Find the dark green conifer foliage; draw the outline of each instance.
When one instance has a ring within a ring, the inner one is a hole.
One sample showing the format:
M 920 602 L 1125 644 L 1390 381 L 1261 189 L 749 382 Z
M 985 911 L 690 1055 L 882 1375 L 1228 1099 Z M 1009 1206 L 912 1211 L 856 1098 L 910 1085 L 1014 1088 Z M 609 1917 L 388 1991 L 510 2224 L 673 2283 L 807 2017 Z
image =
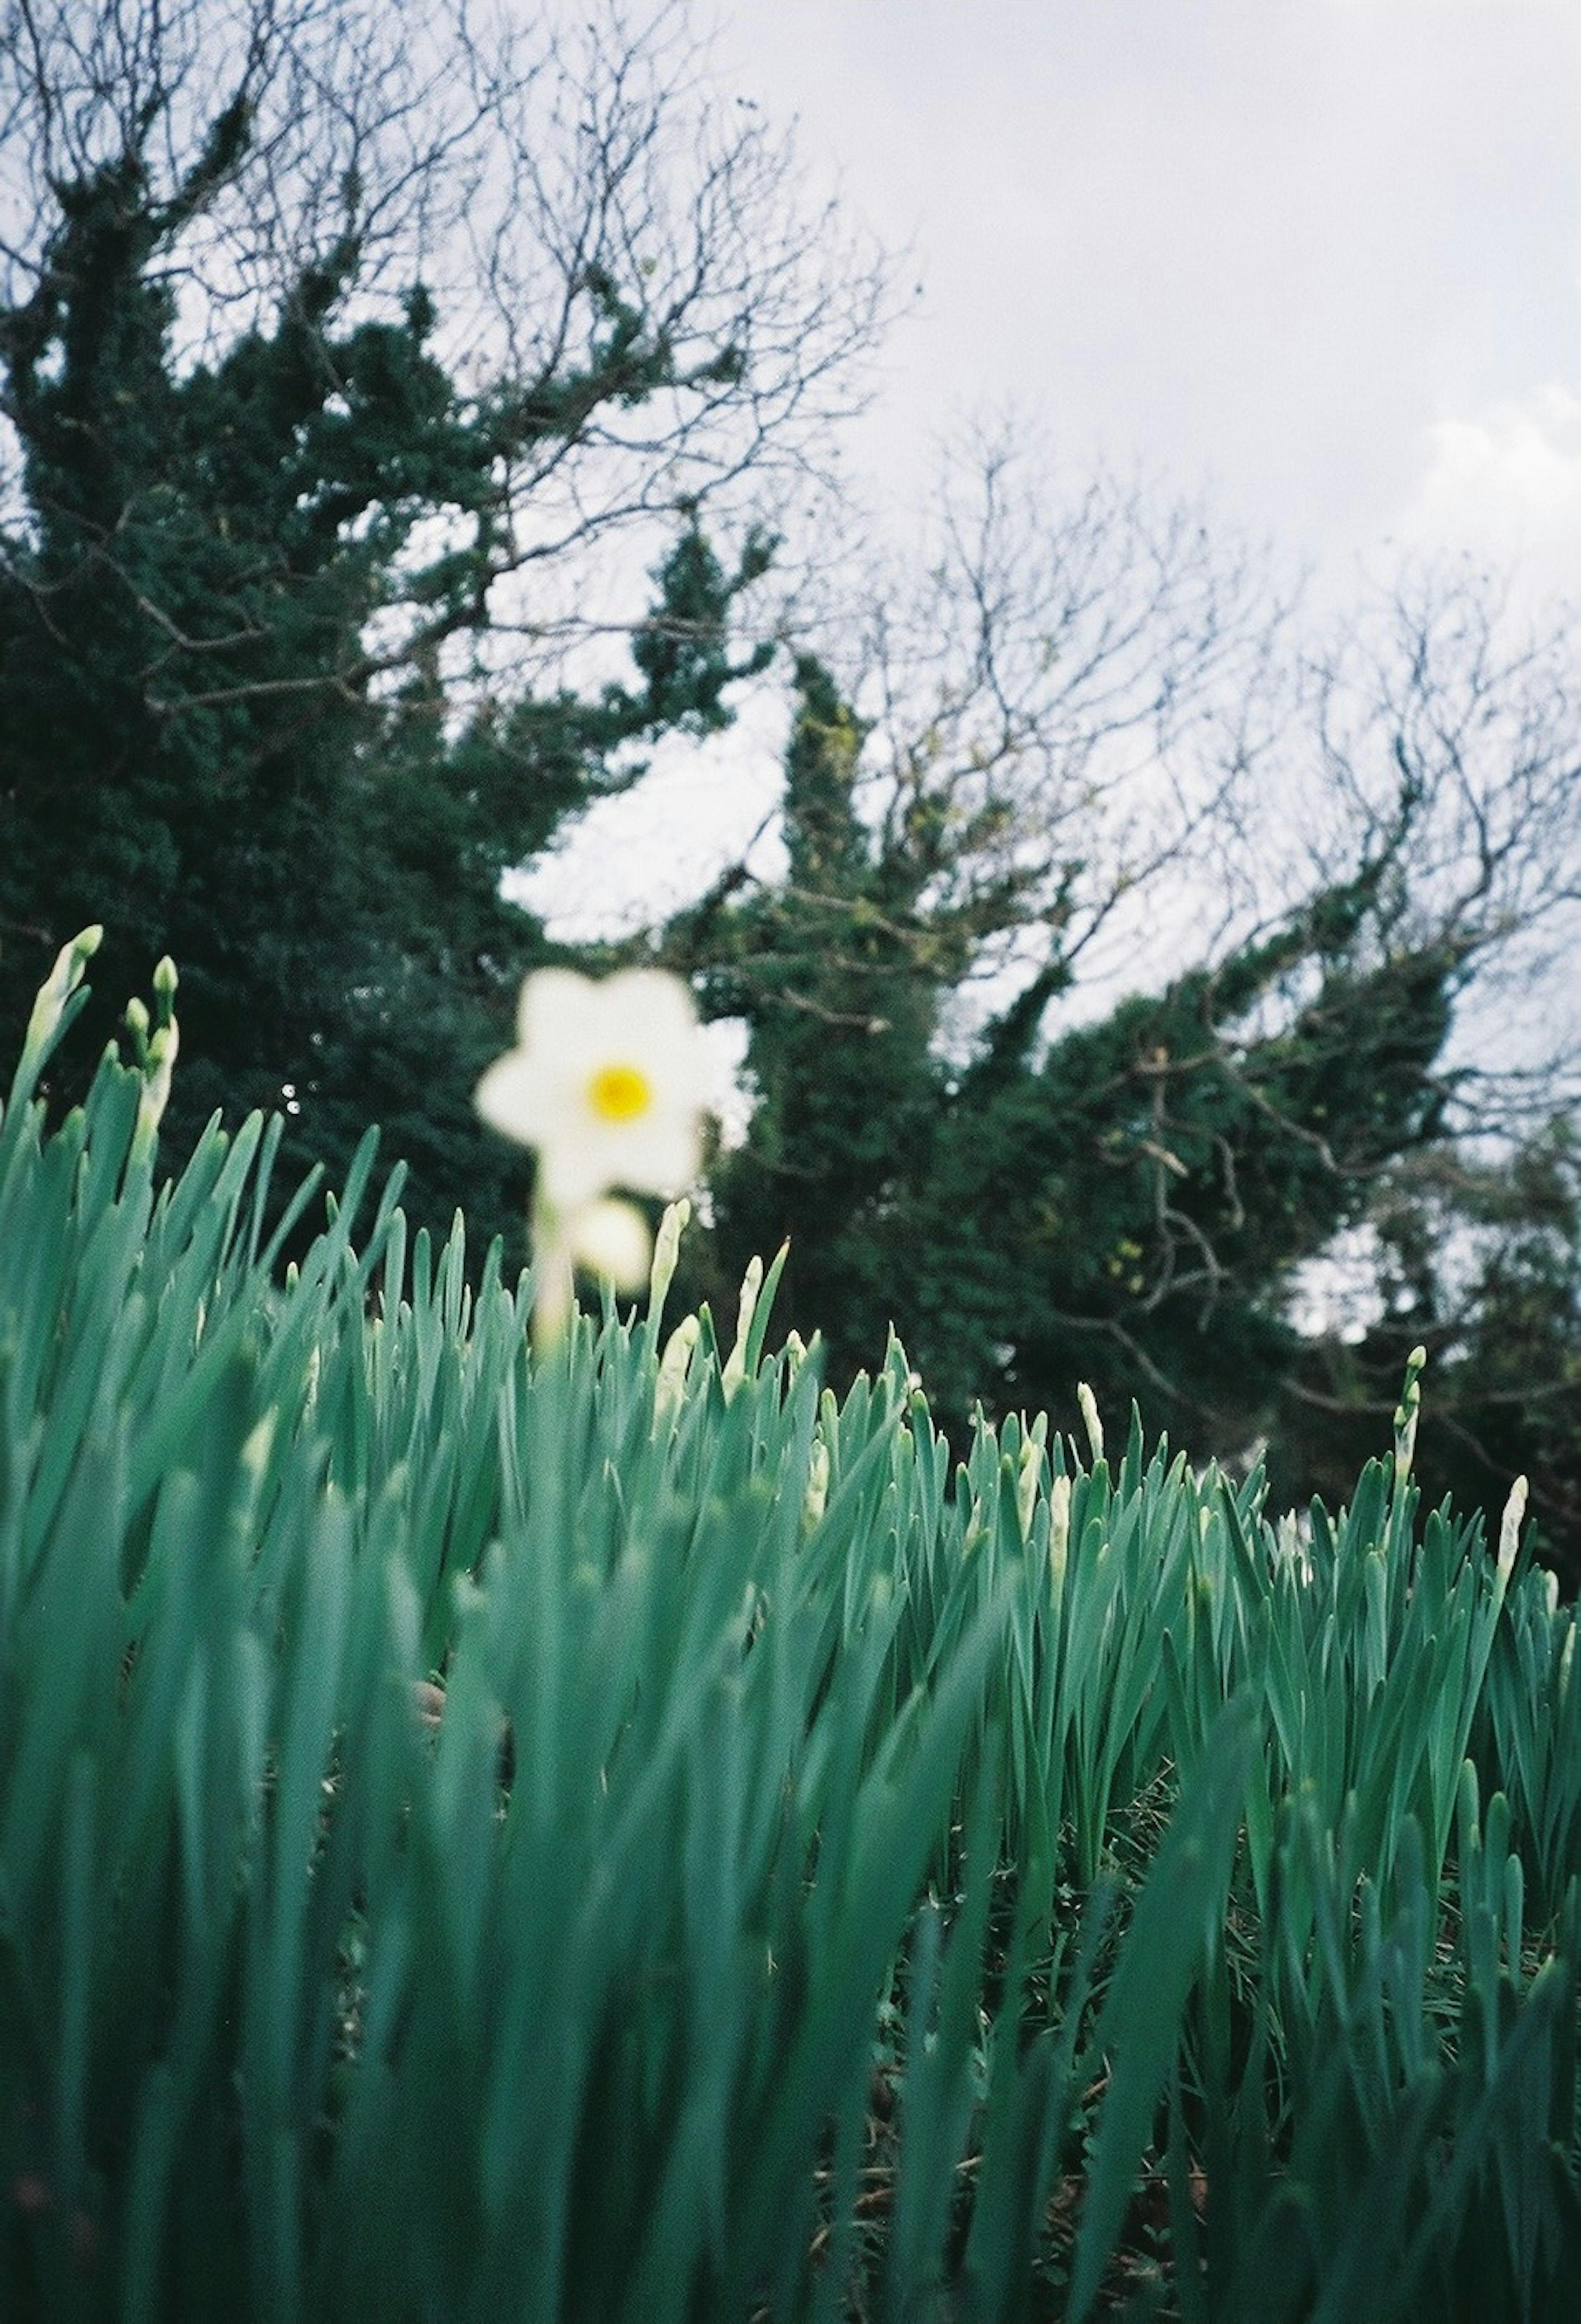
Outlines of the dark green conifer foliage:
M 796 665 L 797 707 L 786 758 L 786 878 L 740 906 L 715 898 L 672 930 L 672 951 L 701 971 L 706 1005 L 714 1015 L 744 1017 L 751 1032 L 748 1065 L 759 1102 L 746 1148 L 722 1159 L 711 1185 L 722 1286 L 749 1257 L 792 1240 L 779 1312 L 806 1334 L 821 1329 L 848 1369 L 880 1352 L 913 1259 L 905 1195 L 937 1132 L 940 1077 L 931 1052 L 942 1002 L 967 961 L 962 927 L 923 901 L 934 864 L 920 822 L 888 853 L 879 853 L 860 818 L 854 791 L 864 730 L 818 660 L 804 656 Z

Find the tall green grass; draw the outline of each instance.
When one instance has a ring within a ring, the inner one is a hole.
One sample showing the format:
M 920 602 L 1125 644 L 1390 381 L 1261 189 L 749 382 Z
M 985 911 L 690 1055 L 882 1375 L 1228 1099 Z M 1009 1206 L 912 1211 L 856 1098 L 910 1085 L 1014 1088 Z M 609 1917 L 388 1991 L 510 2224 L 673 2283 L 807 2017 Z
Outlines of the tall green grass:
M 33 1093 L 58 1028 L 40 1019 L 0 1123 L 0 2313 L 23 2319 L 583 2319 L 1086 2317 L 1126 2307 L 1194 2319 L 1568 2316 L 1581 2250 L 1576 2071 L 1581 1778 L 1573 1612 L 1519 1555 L 1445 1509 L 1422 1515 L 1410 1472 L 1417 1384 L 1346 1511 L 1267 1520 L 1260 1479 L 1196 1473 L 1133 1425 L 1120 1458 L 1011 1419 L 955 1463 L 898 1351 L 840 1401 L 821 1388 L 817 1349 L 765 1355 L 772 1283 L 749 1282 L 733 1335 L 700 1318 L 584 1316 L 547 1357 L 529 1348 L 529 1286 L 406 1232 L 396 1176 L 375 1196 L 370 1140 L 337 1202 L 304 1188 L 326 1223 L 283 1277 L 265 1224 L 277 1124 L 213 1127 L 177 1180 L 156 1170 L 157 1051 L 104 1062 L 86 1107 L 51 1130 Z

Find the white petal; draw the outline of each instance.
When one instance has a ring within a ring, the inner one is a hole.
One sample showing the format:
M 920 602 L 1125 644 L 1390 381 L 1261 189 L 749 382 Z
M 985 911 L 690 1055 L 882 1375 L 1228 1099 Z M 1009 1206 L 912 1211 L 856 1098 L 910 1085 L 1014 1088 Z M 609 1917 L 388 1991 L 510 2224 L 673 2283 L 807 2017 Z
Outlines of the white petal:
M 574 1213 L 613 1185 L 623 1182 L 612 1168 L 606 1139 L 568 1135 L 563 1132 L 545 1139 L 538 1147 L 538 1194 L 560 1215 Z
M 506 1053 L 487 1069 L 477 1085 L 474 1101 L 478 1112 L 491 1126 L 522 1143 L 536 1144 L 553 1109 L 547 1104 L 542 1073 L 537 1063 L 519 1048 Z
M 611 1155 L 616 1169 L 612 1182 L 636 1190 L 672 1197 L 694 1185 L 702 1167 L 703 1144 L 696 1111 L 689 1107 L 683 1111 L 666 1110 L 620 1130 L 619 1153 Z
M 619 972 L 595 989 L 610 1028 L 628 1035 L 639 1028 L 644 1043 L 667 1048 L 694 1043 L 698 1030 L 694 1004 L 687 986 L 669 971 L 637 968 Z
M 579 1028 L 594 1003 L 598 988 L 593 981 L 569 969 L 552 967 L 535 971 L 524 980 L 518 1005 L 518 1039 L 521 1047 L 532 1050 L 542 1045 L 557 1047 L 563 1027 Z
M 626 1124 L 608 1124 L 588 1115 L 580 1131 L 563 1128 L 545 1138 L 540 1148 L 544 1191 L 558 1206 L 569 1207 L 592 1194 L 614 1185 L 671 1197 L 694 1185 L 702 1164 L 702 1142 L 694 1112 L 665 1111 Z

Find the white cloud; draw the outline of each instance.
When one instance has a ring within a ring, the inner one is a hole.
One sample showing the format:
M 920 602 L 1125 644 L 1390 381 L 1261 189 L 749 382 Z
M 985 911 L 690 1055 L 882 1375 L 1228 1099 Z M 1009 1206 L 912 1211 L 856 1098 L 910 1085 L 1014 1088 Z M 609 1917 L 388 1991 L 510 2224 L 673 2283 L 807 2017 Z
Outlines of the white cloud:
M 1427 430 L 1425 470 L 1400 528 L 1411 547 L 1470 552 L 1514 568 L 1519 582 L 1535 594 L 1581 596 L 1581 396 L 1550 380 L 1522 399 L 1504 401 L 1475 418 L 1441 418 Z

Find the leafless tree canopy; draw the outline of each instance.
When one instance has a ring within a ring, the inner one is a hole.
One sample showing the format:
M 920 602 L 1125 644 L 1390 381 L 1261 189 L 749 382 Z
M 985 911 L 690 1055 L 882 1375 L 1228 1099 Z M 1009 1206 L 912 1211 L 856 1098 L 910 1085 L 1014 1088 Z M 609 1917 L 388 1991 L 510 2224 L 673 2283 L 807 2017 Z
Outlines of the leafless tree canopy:
M 1218 534 L 1203 510 L 1101 475 L 1071 493 L 1052 485 L 1027 452 L 1000 439 L 979 442 L 948 466 L 925 555 L 867 588 L 862 619 L 830 626 L 832 657 L 864 717 L 862 795 L 882 848 L 901 851 L 925 827 L 941 862 L 931 900 L 995 918 L 979 965 L 986 978 L 1034 975 L 1052 958 L 1129 990 L 1246 941 L 1368 864 L 1379 867 L 1357 966 L 1439 950 L 1455 960 L 1466 1036 L 1457 1053 L 1467 1105 L 1488 1120 L 1572 1102 L 1581 1009 L 1581 659 L 1570 616 L 1523 621 L 1488 576 L 1449 567 L 1415 568 L 1326 632 L 1266 555 Z
M 918 825 L 947 828 L 937 899 L 965 905 L 980 893 L 1016 895 L 1013 950 L 1023 963 L 1041 961 L 1052 942 L 1069 970 L 1131 906 L 1146 909 L 1162 874 L 1216 862 L 1221 874 L 1214 919 L 1227 921 L 1245 870 L 1228 844 L 1245 812 L 1246 791 L 1275 727 L 1276 651 L 1286 606 L 1264 558 L 1213 534 L 1202 509 L 1102 472 L 1071 493 L 1052 490 L 1032 457 L 1003 438 L 979 441 L 951 462 L 934 507 L 926 550 L 908 577 L 891 569 L 871 591 L 852 678 L 855 700 L 872 721 L 866 758 L 868 804 L 888 848 Z M 995 975 L 1004 964 L 997 946 L 984 966 Z
M 1458 1046 L 1466 1100 L 1475 1114 L 1544 1115 L 1581 1097 L 1581 665 L 1573 618 L 1559 613 L 1534 622 L 1513 614 L 1497 585 L 1466 569 L 1408 571 L 1387 600 L 1347 622 L 1327 650 L 1308 657 L 1297 819 L 1319 876 L 1365 850 L 1388 852 L 1391 873 L 1381 888 L 1374 937 L 1381 957 L 1441 946 L 1460 964 L 1465 1038 Z

